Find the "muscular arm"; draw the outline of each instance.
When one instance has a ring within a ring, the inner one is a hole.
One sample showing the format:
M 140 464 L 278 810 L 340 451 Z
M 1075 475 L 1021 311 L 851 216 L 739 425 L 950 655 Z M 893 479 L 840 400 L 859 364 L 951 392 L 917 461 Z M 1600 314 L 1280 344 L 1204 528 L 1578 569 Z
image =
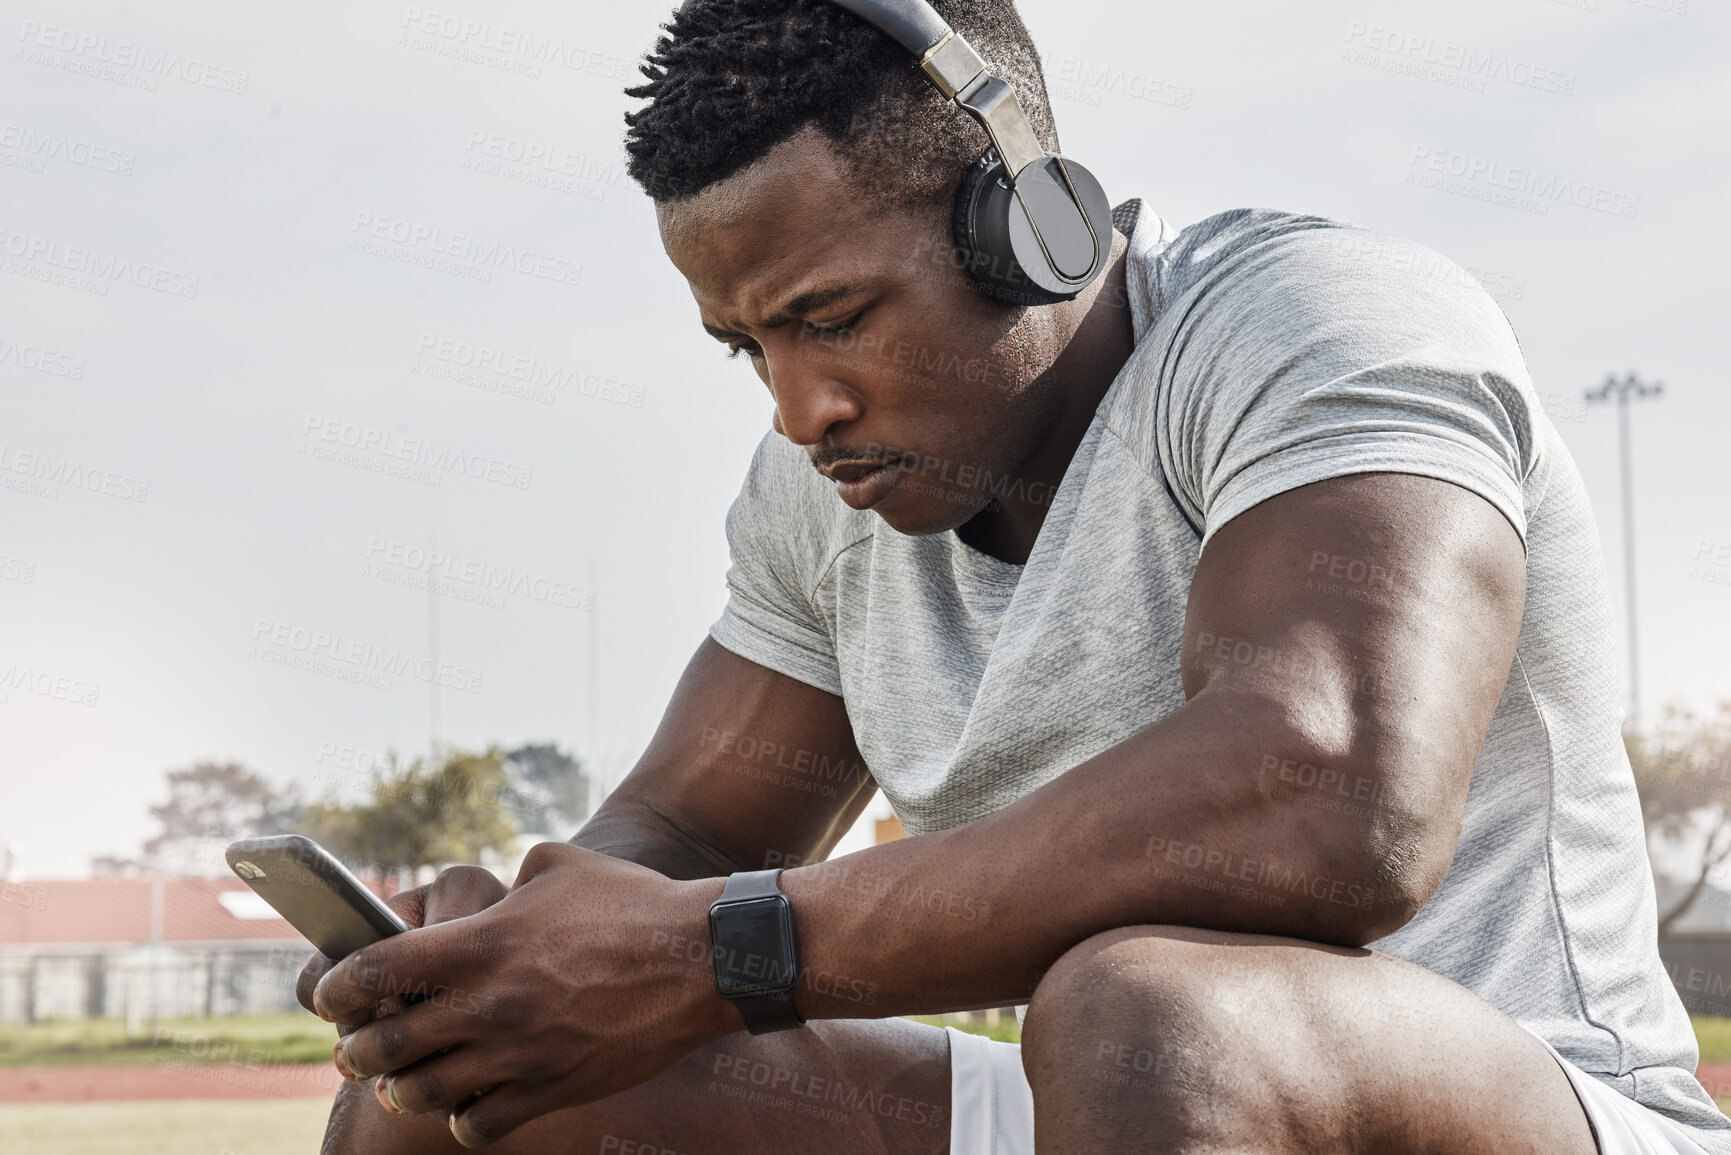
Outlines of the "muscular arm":
M 1512 661 L 1524 597 L 1524 563 L 1517 534 L 1485 500 L 1446 483 L 1392 473 L 1336 479 L 1291 491 L 1238 516 L 1211 540 L 1192 579 L 1182 671 L 1187 703 L 988 819 L 786 872 L 802 963 L 794 1004 L 807 1019 L 875 1017 L 1025 1001 L 1059 955 L 1100 931 L 1137 924 L 1182 924 L 1360 945 L 1402 926 L 1441 884 L 1458 840 L 1471 772 Z M 707 941 L 706 909 L 723 888 L 719 876 L 680 880 L 582 848 L 545 844 L 530 853 L 511 894 L 455 926 L 386 940 L 350 957 L 321 980 L 313 1001 L 325 1018 L 354 1024 L 338 1063 L 356 1077 L 393 1073 L 383 1092 L 419 1113 L 459 1108 L 452 1126 L 472 1144 L 496 1137 L 561 1107 L 608 1098 L 740 1028 L 739 1015 L 715 995 L 705 965 L 686 948 Z M 870 788 L 818 805 L 785 774 L 782 747 L 843 760 L 840 704 L 714 652 L 697 659 L 645 764 L 589 836 L 694 876 L 827 849 Z M 379 990 L 372 973 L 472 993 L 481 1008 L 419 1004 L 385 1022 L 361 1025 Z M 728 728 L 776 758 L 729 761 Z M 1319 787 L 1346 794 L 1354 808 L 1314 805 Z M 812 736 L 808 708 L 834 727 Z
M 1216 533 L 1199 561 L 1189 598 L 1182 672 L 1188 701 L 1163 719 L 985 820 L 788 872 L 782 880 L 797 913 L 803 967 L 878 983 L 875 1015 L 1024 1002 L 1057 956 L 1094 933 L 1129 924 L 1180 924 L 1358 945 L 1404 925 L 1442 882 L 1458 841 L 1471 772 L 1512 663 L 1524 598 L 1524 556 L 1514 529 L 1483 498 L 1441 481 L 1385 473 L 1340 478 L 1289 491 L 1244 513 Z M 805 1017 L 858 1016 L 859 1006 L 807 984 L 794 997 Z
M 646 865 L 672 878 L 694 879 L 823 859 L 862 811 L 876 788 L 858 752 L 842 699 L 750 662 L 705 638 L 686 669 L 655 736 L 634 769 L 571 841 L 575 845 Z
M 864 808 L 876 788 L 857 750 L 841 699 L 738 657 L 706 638 L 689 662 L 654 738 L 630 774 L 570 841 L 575 845 L 652 868 L 673 879 L 702 879 L 771 864 L 821 861 Z M 440 1115 L 391 1116 L 381 1107 L 370 1082 L 345 1083 L 335 1101 L 323 1148 L 324 1155 L 462 1152 Z M 470 869 L 460 868 L 445 873 L 438 882 L 392 901 L 413 926 L 459 917 L 494 903 L 505 891 Z M 497 1148 L 503 1153 L 565 1151 L 572 1137 L 572 1126 L 555 1115 L 531 1123 Z M 328 960 L 315 959 L 301 982 L 301 1001 L 310 1007 L 314 982 L 328 969 Z M 817 783 L 799 778 L 799 765 L 824 766 L 827 774 Z M 791 773 L 776 769 L 775 763 L 793 764 Z

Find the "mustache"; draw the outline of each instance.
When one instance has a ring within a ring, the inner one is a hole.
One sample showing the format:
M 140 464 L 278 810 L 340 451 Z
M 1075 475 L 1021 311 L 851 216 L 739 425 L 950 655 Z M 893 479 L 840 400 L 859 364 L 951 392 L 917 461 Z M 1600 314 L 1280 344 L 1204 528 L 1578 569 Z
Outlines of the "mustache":
M 814 469 L 823 472 L 841 462 L 889 465 L 918 459 L 918 452 L 872 443 L 859 447 L 835 446 L 822 447 L 807 454 Z

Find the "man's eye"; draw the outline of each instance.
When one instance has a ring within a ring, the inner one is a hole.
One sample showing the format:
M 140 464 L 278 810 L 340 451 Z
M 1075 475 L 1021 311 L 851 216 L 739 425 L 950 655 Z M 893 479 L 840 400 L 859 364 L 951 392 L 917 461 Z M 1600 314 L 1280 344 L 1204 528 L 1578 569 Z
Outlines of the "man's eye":
M 806 333 L 823 338 L 832 338 L 848 334 L 859 322 L 867 311 L 863 309 L 852 317 L 838 325 L 829 326 L 816 324 L 808 321 L 804 323 L 804 329 Z
M 756 342 L 747 340 L 739 343 L 729 345 L 727 355 L 729 359 L 736 359 L 742 352 L 754 359 L 761 355 L 761 348 Z

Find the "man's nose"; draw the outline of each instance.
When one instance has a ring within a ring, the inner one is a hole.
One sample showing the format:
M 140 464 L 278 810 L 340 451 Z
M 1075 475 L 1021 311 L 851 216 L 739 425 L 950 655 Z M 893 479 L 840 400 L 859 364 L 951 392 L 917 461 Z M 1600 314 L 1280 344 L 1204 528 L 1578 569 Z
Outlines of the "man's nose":
M 825 367 L 794 355 L 777 363 L 773 358 L 769 361 L 770 387 L 776 405 L 771 427 L 797 445 L 808 446 L 819 443 L 833 426 L 858 420 L 864 411 L 860 397 L 851 386 L 834 378 Z

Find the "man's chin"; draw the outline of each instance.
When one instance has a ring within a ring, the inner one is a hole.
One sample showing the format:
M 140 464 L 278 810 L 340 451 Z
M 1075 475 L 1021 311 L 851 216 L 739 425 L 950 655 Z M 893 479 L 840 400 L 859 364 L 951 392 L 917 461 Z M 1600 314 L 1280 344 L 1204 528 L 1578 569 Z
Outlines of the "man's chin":
M 954 530 L 965 524 L 985 508 L 990 500 L 969 495 L 965 502 L 912 493 L 905 488 L 898 488 L 889 498 L 870 509 L 895 531 L 910 536 L 926 536 Z

